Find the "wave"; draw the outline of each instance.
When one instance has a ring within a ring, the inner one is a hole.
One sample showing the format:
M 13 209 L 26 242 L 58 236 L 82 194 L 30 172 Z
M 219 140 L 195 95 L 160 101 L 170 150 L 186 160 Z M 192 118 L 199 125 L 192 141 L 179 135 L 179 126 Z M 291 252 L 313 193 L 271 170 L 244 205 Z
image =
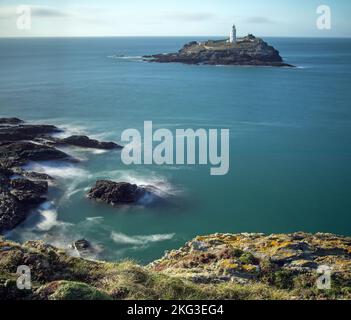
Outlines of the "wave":
M 107 57 L 107 58 L 112 59 L 124 60 L 137 61 L 142 61 L 143 57 L 141 56 L 133 56 L 117 55 L 110 55 L 108 56 Z
M 92 222 L 99 222 L 104 219 L 102 216 L 99 216 L 95 217 L 90 217 L 86 218 L 87 221 Z
M 176 235 L 174 233 L 170 234 L 161 234 L 145 235 L 129 236 L 125 234 L 121 233 L 113 232 L 111 234 L 111 238 L 115 243 L 122 244 L 128 244 L 133 245 L 142 246 L 146 245 L 150 243 L 160 242 L 170 240 Z
M 46 202 L 40 206 L 37 210 L 39 218 L 39 222 L 35 225 L 34 229 L 36 229 L 39 231 L 48 231 L 52 229 L 52 228 L 56 226 L 60 226 L 69 225 L 69 224 L 64 222 L 58 221 L 58 214 L 53 202 Z
M 71 179 L 69 180 L 85 179 L 90 176 L 87 171 L 72 164 L 56 161 L 45 162 L 31 163 L 25 166 L 25 169 L 47 174 L 55 178 L 62 179 Z
M 135 170 L 115 170 L 111 171 L 100 172 L 95 175 L 100 178 L 107 178 L 110 180 L 118 182 L 126 182 L 140 186 L 151 186 L 155 187 L 154 192 L 158 195 L 162 197 L 167 196 L 174 196 L 180 194 L 182 191 L 178 188 L 169 182 L 166 177 L 160 175 L 153 171 L 143 171 L 142 173 Z

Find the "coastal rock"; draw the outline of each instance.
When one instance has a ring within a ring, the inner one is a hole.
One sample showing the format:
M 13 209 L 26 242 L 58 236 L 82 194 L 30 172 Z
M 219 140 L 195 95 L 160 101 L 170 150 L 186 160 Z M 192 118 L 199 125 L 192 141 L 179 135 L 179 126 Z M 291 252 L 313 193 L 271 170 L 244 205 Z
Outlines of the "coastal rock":
M 150 56 L 144 56 L 144 60 L 152 62 L 166 63 L 177 62 L 187 64 L 224 65 L 241 65 L 264 66 L 287 67 L 292 67 L 292 65 L 284 63 L 282 58 L 277 50 L 273 47 L 269 45 L 263 40 L 252 35 L 250 35 L 238 39 L 236 44 L 229 43 L 225 40 L 215 41 L 211 40 L 204 42 L 197 42 L 193 41 L 187 44 L 177 53 L 162 54 L 158 54 Z
M 3 181 L 0 190 L 0 233 L 14 228 L 25 219 L 27 214 L 34 206 L 38 205 L 46 200 L 45 195 L 47 193 L 48 187 L 47 182 L 39 181 L 34 182 L 23 178 L 19 178 L 17 179 Z
M 4 231 L 11 230 L 26 218 L 26 212 L 24 207 L 17 198 L 7 191 L 0 191 L 0 233 Z
M 17 141 L 15 142 L 0 142 L 0 159 L 10 159 L 13 161 L 12 166 L 14 166 L 17 162 L 20 166 L 29 161 L 39 161 L 54 160 L 65 159 L 69 158 L 68 155 L 63 152 L 52 147 L 30 142 L 22 141 Z
M 54 178 L 49 175 L 44 173 L 40 173 L 32 171 L 26 171 L 19 167 L 13 167 L 12 170 L 14 174 L 27 178 L 28 180 L 37 181 L 54 181 Z
M 77 250 L 78 251 L 84 251 L 88 250 L 92 248 L 91 244 L 88 240 L 84 239 L 82 239 L 75 241 L 73 244 L 73 248 Z
M 98 180 L 88 193 L 88 198 L 99 202 L 103 202 L 111 205 L 126 204 L 136 203 L 144 198 L 149 196 L 154 197 L 152 196 L 158 197 L 147 187 L 143 187 L 132 184 L 125 182 L 116 182 L 105 180 Z
M 12 141 L 29 140 L 33 140 L 42 135 L 52 134 L 57 133 L 62 131 L 55 126 L 51 125 L 39 125 L 19 124 L 21 125 L 0 126 L 0 141 Z
M 163 258 L 143 267 L 130 261 L 111 263 L 69 256 L 65 250 L 56 248 L 41 241 L 30 241 L 20 244 L 0 238 L 0 300 L 41 300 L 52 299 L 56 300 L 79 299 L 87 300 L 94 299 L 162 300 L 166 299 L 177 300 L 270 300 L 275 299 L 282 300 L 318 300 L 351 300 L 351 254 L 350 250 L 351 238 L 327 234 L 315 234 L 299 233 L 297 234 L 281 234 L 268 236 L 256 234 L 219 234 L 197 237 L 179 249 L 167 252 Z M 295 244 L 295 241 L 303 241 L 318 252 L 322 249 L 338 249 L 339 254 L 319 256 L 305 260 L 296 260 L 284 266 L 276 265 L 269 260 L 270 256 L 283 247 Z M 16 286 L 17 275 L 16 270 L 19 265 L 26 265 L 31 269 L 32 285 L 31 290 L 18 290 Z M 321 265 L 328 266 L 332 269 L 331 277 L 331 290 L 317 290 L 316 281 L 320 276 L 316 268 Z M 76 245 L 83 250 L 90 245 L 83 239 Z M 258 253 L 262 253 L 262 259 L 252 257 Z
M 63 139 L 59 142 L 66 144 L 70 144 L 69 145 L 87 148 L 103 149 L 105 150 L 120 149 L 123 147 L 113 142 L 101 142 L 97 140 L 91 139 L 89 137 L 80 135 L 75 135 Z
M 15 125 L 19 124 L 24 123 L 24 121 L 18 118 L 14 117 L 10 118 L 0 118 L 0 124 L 3 125 L 1 124 L 11 125 Z
M 25 179 L 21 178 L 19 179 L 14 179 L 10 181 L 10 186 L 11 188 L 10 193 L 16 197 L 19 200 L 21 204 L 28 205 L 37 205 L 45 201 L 47 199 L 43 196 L 48 192 L 48 183 L 44 181 L 32 181 Z
M 80 239 L 76 241 L 70 246 L 74 250 L 78 253 L 79 257 L 86 258 L 93 258 L 95 259 L 103 250 L 102 246 L 97 245 L 93 245 L 92 243 L 85 239 Z
M 292 279 L 299 279 L 303 281 L 310 279 L 316 279 L 318 275 L 316 270 L 323 265 L 329 266 L 333 271 L 334 276 L 343 278 L 347 283 L 351 283 L 351 238 L 332 235 L 323 236 L 304 233 L 296 233 L 270 236 L 259 234 L 218 234 L 200 237 L 194 239 L 178 250 L 167 252 L 163 258 L 148 265 L 151 269 L 171 275 L 175 275 L 196 281 L 201 278 L 203 282 L 219 282 L 226 278 L 231 281 L 240 283 L 242 280 L 255 279 L 259 281 L 267 280 L 287 287 L 292 286 Z M 284 283 L 279 283 L 284 279 Z
M 22 167 L 32 161 L 69 160 L 75 160 L 65 153 L 55 148 L 56 145 L 61 144 L 73 145 L 93 148 L 108 149 L 120 148 L 120 146 L 112 142 L 100 142 L 89 138 L 85 136 L 72 136 L 63 140 L 51 135 L 63 131 L 52 125 L 42 125 L 26 124 L 21 120 L 17 118 L 0 118 L 0 233 L 12 229 L 25 219 L 30 210 L 41 203 L 46 200 L 45 194 L 48 192 L 48 181 L 51 182 L 55 179 L 46 174 L 26 170 Z

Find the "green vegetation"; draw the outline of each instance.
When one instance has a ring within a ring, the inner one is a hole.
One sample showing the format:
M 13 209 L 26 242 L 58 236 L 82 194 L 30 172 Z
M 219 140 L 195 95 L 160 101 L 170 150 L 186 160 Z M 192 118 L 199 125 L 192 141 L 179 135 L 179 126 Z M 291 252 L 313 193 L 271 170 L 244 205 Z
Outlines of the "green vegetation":
M 26 300 L 30 299 L 65 300 L 106 300 L 137 299 L 191 300 L 198 299 L 202 300 L 235 299 L 241 300 L 266 299 L 270 300 L 299 299 L 351 299 L 351 281 L 348 273 L 339 272 L 333 275 L 332 290 L 318 290 L 316 286 L 317 273 L 309 272 L 299 272 L 283 269 L 268 259 L 259 260 L 249 252 L 238 249 L 225 248 L 217 241 L 218 250 L 216 254 L 200 251 L 196 252 L 189 246 L 172 253 L 151 265 L 146 267 L 129 260 L 117 263 L 111 263 L 86 260 L 69 256 L 63 251 L 38 241 L 31 241 L 21 245 L 8 241 L 4 241 L 0 239 L 0 299 L 9 299 Z M 18 265 L 27 265 L 31 268 L 32 286 L 31 290 L 18 290 L 16 284 L 16 270 Z M 211 277 L 215 275 L 220 280 L 222 270 L 228 271 L 222 275 L 229 274 L 234 277 L 239 277 L 237 282 L 231 279 L 211 281 Z M 199 270 L 209 278 L 195 278 L 199 275 Z M 230 238 L 230 243 L 234 243 L 234 238 Z M 271 247 L 264 246 L 264 251 Z M 341 258 L 337 261 L 345 263 Z M 260 268 L 254 273 L 255 268 Z M 245 275 L 250 276 L 245 280 Z

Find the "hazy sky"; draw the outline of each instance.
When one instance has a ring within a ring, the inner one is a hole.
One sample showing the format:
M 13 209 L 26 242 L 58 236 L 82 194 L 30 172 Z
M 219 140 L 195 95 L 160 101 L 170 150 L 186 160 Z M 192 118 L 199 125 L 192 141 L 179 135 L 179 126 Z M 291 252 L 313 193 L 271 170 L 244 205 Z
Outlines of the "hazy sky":
M 351 37 L 351 0 L 228 0 L 79 0 L 0 0 L 0 37 L 9 36 L 175 36 L 180 35 L 197 36 L 217 36 L 228 35 L 231 26 L 234 22 L 237 26 L 239 36 L 251 33 L 260 36 L 296 36 Z M 31 30 L 18 30 L 16 9 L 19 4 L 31 5 L 32 11 L 32 23 Z M 332 13 L 332 30 L 320 30 L 316 27 L 317 7 L 324 4 L 330 6 Z

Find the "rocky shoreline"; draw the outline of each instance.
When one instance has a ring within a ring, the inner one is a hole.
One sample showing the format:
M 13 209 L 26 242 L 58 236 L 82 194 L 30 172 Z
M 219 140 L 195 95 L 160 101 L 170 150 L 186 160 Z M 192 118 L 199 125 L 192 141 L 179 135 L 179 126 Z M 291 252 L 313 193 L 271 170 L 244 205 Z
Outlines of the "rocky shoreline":
M 186 244 L 182 248 L 165 253 L 164 257 L 146 266 L 138 265 L 130 261 L 111 263 L 83 259 L 70 256 L 63 250 L 55 248 L 40 241 L 29 241 L 22 245 L 12 242 L 0 239 L 0 299 L 8 300 L 80 300 L 161 299 L 204 299 L 230 299 L 234 300 L 253 299 L 274 300 L 351 299 L 351 238 L 322 233 L 310 234 L 300 232 L 291 234 L 218 234 L 197 237 Z M 32 289 L 24 290 L 17 289 L 16 282 L 17 277 L 16 270 L 19 265 L 26 265 L 31 269 Z M 318 288 L 318 281 L 325 270 L 330 270 L 330 288 Z M 90 244 L 85 240 L 78 240 L 73 246 L 78 250 L 89 250 Z
M 144 266 L 128 261 L 110 263 L 83 259 L 79 257 L 90 257 L 95 248 L 87 239 L 78 239 L 65 251 L 39 241 L 30 241 L 20 244 L 0 238 L 0 299 L 40 299 L 44 300 L 91 299 L 263 299 L 351 299 L 351 238 L 323 233 L 311 234 L 299 232 L 291 234 L 218 234 L 196 237 L 179 249 L 166 252 L 162 258 Z M 25 220 L 32 209 L 46 200 L 48 189 L 54 179 L 48 175 L 24 169 L 30 162 L 57 160 L 71 162 L 78 161 L 57 148 L 63 145 L 110 150 L 123 148 L 114 142 L 102 142 L 83 136 L 72 136 L 60 139 L 55 135 L 63 130 L 55 126 L 49 125 L 28 124 L 17 118 L 0 118 L 0 234 L 12 229 Z M 89 199 L 111 205 L 136 204 L 143 198 L 159 198 L 159 190 L 152 186 L 138 186 L 130 183 L 99 180 L 86 195 Z M 17 269 L 21 264 L 30 267 L 33 282 L 31 290 L 19 290 L 16 285 Z M 331 288 L 319 289 L 316 282 L 326 271 L 331 276 Z M 72 257 L 72 250 L 76 252 L 78 257 Z
M 261 66 L 284 67 L 295 67 L 292 65 L 284 62 L 278 51 L 261 39 L 252 35 L 241 38 L 239 38 L 235 44 L 229 43 L 225 40 L 218 40 L 220 41 L 211 40 L 204 42 L 199 42 L 193 41 L 184 45 L 184 47 L 176 53 L 160 54 L 152 55 L 143 57 L 144 61 L 163 63 L 170 63 L 174 62 L 186 64 L 199 65 L 226 65 L 249 66 Z
M 122 148 L 123 147 L 113 142 L 101 142 L 90 138 L 86 136 L 80 136 L 76 135 L 61 139 L 54 135 L 63 131 L 56 126 L 44 124 L 29 124 L 18 118 L 0 118 L 0 226 L 0 233 L 13 229 L 19 224 L 26 219 L 31 210 L 46 200 L 46 193 L 48 192 L 49 182 L 55 180 L 48 175 L 24 169 L 25 166 L 34 161 L 46 161 L 57 160 L 69 162 L 74 162 L 78 161 L 56 147 L 68 146 L 109 150 Z

